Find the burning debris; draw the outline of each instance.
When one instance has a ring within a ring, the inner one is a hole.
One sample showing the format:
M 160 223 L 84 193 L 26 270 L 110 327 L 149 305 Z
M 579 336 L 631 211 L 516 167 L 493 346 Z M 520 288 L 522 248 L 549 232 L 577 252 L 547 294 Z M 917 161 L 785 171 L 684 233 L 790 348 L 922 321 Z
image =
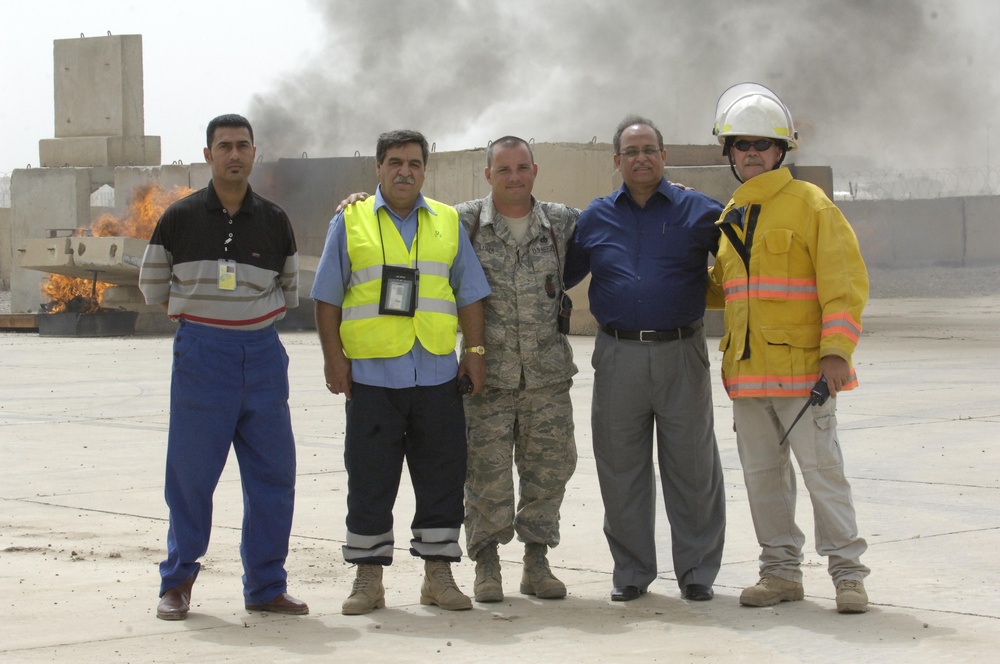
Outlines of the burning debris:
M 104 292 L 111 284 L 94 280 L 88 280 L 60 275 L 51 275 L 41 286 L 43 295 L 49 296 L 50 301 L 41 305 L 41 313 L 89 313 L 101 311 L 100 301 Z
M 140 240 L 149 240 L 159 218 L 169 205 L 192 192 L 191 188 L 175 187 L 167 190 L 157 183 L 153 182 L 134 189 L 125 214 L 120 218 L 110 214 L 103 215 L 87 228 L 77 228 L 71 238 L 132 238 Z M 41 313 L 90 313 L 102 311 L 101 301 L 104 293 L 112 284 L 98 280 L 99 270 L 94 269 L 92 278 L 87 279 L 65 274 L 51 274 L 41 285 L 41 292 L 49 301 L 41 305 Z M 86 252 L 87 242 L 81 240 L 71 243 L 75 248 L 74 253 L 81 256 Z M 118 247 L 112 244 L 108 251 L 113 257 Z

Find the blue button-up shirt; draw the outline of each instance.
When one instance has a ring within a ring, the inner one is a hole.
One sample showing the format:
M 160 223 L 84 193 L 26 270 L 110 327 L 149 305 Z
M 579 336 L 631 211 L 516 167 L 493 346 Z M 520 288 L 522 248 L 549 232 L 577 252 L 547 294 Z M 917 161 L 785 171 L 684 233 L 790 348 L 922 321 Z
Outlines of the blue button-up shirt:
M 436 355 L 427 351 L 417 339 L 410 351 L 400 357 L 390 358 L 356 359 L 351 361 L 352 380 L 360 384 L 398 389 L 411 387 L 438 385 L 454 378 L 457 373 L 458 361 L 455 353 Z M 318 265 L 311 294 L 313 298 L 342 308 L 351 273 L 343 213 L 339 213 L 331 220 L 322 256 Z M 456 304 L 459 309 L 486 297 L 491 293 L 484 273 L 463 226 L 459 224 L 459 248 L 451 269 L 449 281 L 455 292 Z M 386 204 L 379 187 L 375 194 L 375 212 L 384 209 L 396 226 L 409 250 L 416 234 L 418 209 L 424 207 L 431 215 L 435 214 L 420 193 L 411 213 L 403 220 Z
M 674 187 L 664 179 L 643 208 L 638 206 L 624 185 L 611 195 L 594 200 L 581 215 L 567 255 L 565 278 L 568 287 L 579 283 L 589 271 L 592 275 L 589 291 L 590 310 L 600 325 L 623 330 L 669 330 L 694 323 L 704 315 L 708 255 L 716 253 L 720 232 L 715 225 L 723 206 L 704 194 Z

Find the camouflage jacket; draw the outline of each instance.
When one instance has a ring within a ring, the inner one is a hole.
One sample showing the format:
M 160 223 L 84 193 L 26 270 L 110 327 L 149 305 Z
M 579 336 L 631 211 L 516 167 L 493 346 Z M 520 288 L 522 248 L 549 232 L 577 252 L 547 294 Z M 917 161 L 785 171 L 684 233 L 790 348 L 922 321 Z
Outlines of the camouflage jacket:
M 510 389 L 541 387 L 567 380 L 577 373 L 568 341 L 556 328 L 561 290 L 560 269 L 565 266 L 566 249 L 580 211 L 560 204 L 534 201 L 525 244 L 518 245 L 506 223 L 494 207 L 491 195 L 485 198 L 460 204 L 456 207 L 486 274 L 492 293 L 485 301 L 485 338 L 488 387 Z M 553 235 L 558 246 L 553 246 Z

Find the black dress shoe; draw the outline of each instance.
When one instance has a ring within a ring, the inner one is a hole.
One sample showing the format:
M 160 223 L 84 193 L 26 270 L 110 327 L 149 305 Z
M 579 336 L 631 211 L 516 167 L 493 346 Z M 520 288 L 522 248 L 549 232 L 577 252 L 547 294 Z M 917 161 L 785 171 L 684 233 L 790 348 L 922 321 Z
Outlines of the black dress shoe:
M 616 587 L 612 589 L 611 596 L 612 601 L 631 601 L 637 598 L 646 592 L 646 591 L 635 586 L 630 585 L 623 587 Z
M 696 601 L 706 601 L 711 600 L 714 596 L 714 592 L 711 586 L 693 583 L 685 586 L 683 592 L 683 597 L 686 599 Z

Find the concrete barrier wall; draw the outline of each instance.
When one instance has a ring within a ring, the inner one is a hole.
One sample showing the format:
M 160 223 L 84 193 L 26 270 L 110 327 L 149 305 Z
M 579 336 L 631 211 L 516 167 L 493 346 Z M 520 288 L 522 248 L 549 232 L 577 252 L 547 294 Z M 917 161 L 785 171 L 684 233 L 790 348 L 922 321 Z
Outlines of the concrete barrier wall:
M 1000 243 L 996 239 L 1000 226 L 1000 196 L 897 201 L 840 201 L 838 205 L 854 228 L 867 264 L 874 267 L 889 268 L 932 266 L 961 267 L 1000 263 Z
M 24 239 L 46 237 L 48 230 L 53 228 L 72 229 L 88 225 L 90 220 L 90 196 L 92 191 L 90 171 L 84 168 L 35 169 L 16 169 L 11 176 L 11 225 L 12 257 L 10 282 L 11 300 L 11 313 L 29 313 L 37 311 L 41 303 L 40 284 L 45 275 L 41 272 L 19 268 L 19 259 Z
M 374 192 L 377 185 L 374 157 L 355 157 L 351 158 L 283 159 L 276 162 L 256 164 L 251 177 L 251 185 L 257 193 L 281 205 L 288 214 L 295 231 L 300 255 L 319 256 L 322 251 L 328 226 L 340 201 L 349 194 L 358 191 Z
M 0 207 L 0 290 L 9 290 L 10 286 L 10 276 L 13 259 L 13 254 L 11 230 L 11 208 Z
M 996 196 L 963 197 L 963 212 L 965 249 L 963 266 L 970 266 L 996 264 L 1000 259 L 1000 213 L 1000 197 Z
M 855 230 L 868 266 L 884 268 L 986 265 L 1000 263 L 1000 243 L 995 239 L 1000 228 L 1000 196 L 897 201 L 843 201 L 838 203 Z M 96 185 L 110 179 L 111 169 L 19 169 L 12 178 L 12 209 L 0 211 L 0 285 L 19 291 L 12 299 L 19 311 L 37 308 L 37 283 L 42 275 L 31 272 L 11 278 L 18 269 L 18 245 L 24 238 L 41 236 L 48 227 L 74 227 L 90 217 L 81 208 Z M 256 164 L 250 181 L 257 192 L 281 205 L 289 212 L 302 256 L 320 256 L 329 223 L 340 200 L 353 191 L 374 191 L 377 181 L 373 156 L 287 160 Z M 621 185 L 613 164 L 612 147 L 609 143 L 576 144 L 554 143 L 533 145 L 539 169 L 535 185 L 536 197 L 582 208 Z M 485 196 L 490 189 L 484 178 L 485 148 L 430 155 L 424 194 L 449 204 Z M 714 146 L 668 146 L 668 160 L 680 159 L 698 166 L 668 166 L 664 172 L 669 180 L 686 184 L 725 203 L 738 184 Z M 180 184 L 196 189 L 204 187 L 212 176 L 208 163 L 146 167 L 120 167 L 113 170 L 116 210 L 123 210 L 133 187 L 152 179 L 167 185 Z M 795 176 L 814 183 L 831 193 L 833 172 L 827 167 L 794 167 Z M 587 318 L 586 283 L 571 291 L 581 323 Z
M 320 255 L 328 226 L 340 201 L 349 194 L 358 191 L 374 192 L 377 185 L 374 157 L 307 159 L 287 159 L 255 165 L 250 183 L 258 193 L 280 204 L 292 220 L 301 254 Z M 596 196 L 607 194 L 613 187 L 613 166 L 611 144 L 541 144 L 534 146 L 539 171 L 534 190 L 538 199 L 557 201 L 583 208 Z M 428 197 L 451 204 L 482 197 L 489 193 L 489 186 L 485 179 L 485 148 L 470 150 L 430 154 L 423 192 Z

